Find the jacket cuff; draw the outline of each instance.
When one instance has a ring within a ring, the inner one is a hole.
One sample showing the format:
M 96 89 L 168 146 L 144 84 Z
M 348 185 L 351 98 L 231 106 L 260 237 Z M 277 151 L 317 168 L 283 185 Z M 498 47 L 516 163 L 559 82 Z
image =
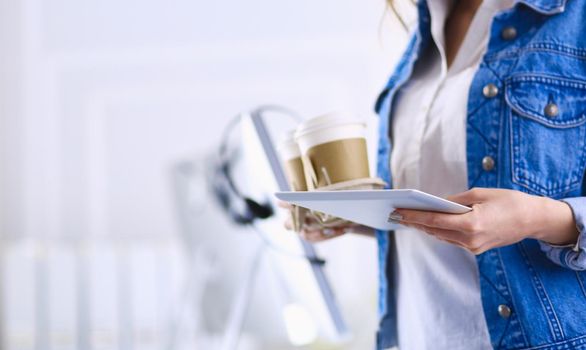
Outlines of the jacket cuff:
M 576 243 L 562 246 L 539 241 L 542 251 L 544 251 L 548 258 L 557 264 L 573 270 L 586 270 L 586 197 L 576 197 L 572 198 L 566 198 L 561 200 L 569 205 L 573 213 L 579 235 Z

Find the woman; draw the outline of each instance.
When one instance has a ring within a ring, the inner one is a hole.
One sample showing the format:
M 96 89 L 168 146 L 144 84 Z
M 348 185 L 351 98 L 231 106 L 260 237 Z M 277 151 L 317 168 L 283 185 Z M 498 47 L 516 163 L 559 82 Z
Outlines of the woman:
M 395 232 L 371 232 L 366 227 L 340 227 L 328 232 L 305 229 L 301 234 L 307 239 L 315 241 L 338 236 L 348 231 L 375 234 L 379 243 L 381 280 L 380 321 L 377 348 L 382 349 L 398 345 L 402 349 L 586 349 L 586 271 L 586 240 L 585 236 L 586 204 L 584 176 L 586 168 L 586 0 L 484 0 L 452 1 L 429 0 L 418 3 L 418 25 L 403 56 L 375 105 L 381 119 L 378 158 L 378 175 L 397 188 L 417 188 L 474 208 L 462 216 L 400 209 L 392 213 L 389 218 L 402 226 Z

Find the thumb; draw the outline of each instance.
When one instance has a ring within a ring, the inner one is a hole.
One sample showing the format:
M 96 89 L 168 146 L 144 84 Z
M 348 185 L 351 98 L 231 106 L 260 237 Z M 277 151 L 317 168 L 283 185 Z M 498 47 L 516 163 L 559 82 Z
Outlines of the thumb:
M 473 189 L 463 192 L 446 197 L 446 199 L 455 202 L 459 204 L 468 206 L 484 202 L 487 198 L 486 189 L 478 188 L 473 188 Z

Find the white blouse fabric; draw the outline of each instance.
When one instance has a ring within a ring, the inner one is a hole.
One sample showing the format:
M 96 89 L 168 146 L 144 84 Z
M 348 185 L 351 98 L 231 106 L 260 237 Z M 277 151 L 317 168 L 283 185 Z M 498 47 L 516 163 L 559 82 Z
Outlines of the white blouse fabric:
M 474 17 L 456 57 L 448 70 L 445 53 L 444 24 L 454 3 L 441 0 L 428 0 L 430 10 L 433 44 L 428 47 L 416 65 L 412 76 L 405 86 L 400 89 L 393 112 L 391 169 L 394 188 L 414 188 L 440 196 L 446 196 L 467 190 L 466 133 L 467 98 L 472 80 L 487 46 L 489 30 L 493 18 L 499 11 L 512 7 L 513 0 L 485 0 Z M 459 247 L 444 242 L 417 230 L 405 228 L 396 231 L 397 262 L 395 266 L 397 288 L 399 349 L 492 349 L 481 303 L 478 270 L 474 255 Z

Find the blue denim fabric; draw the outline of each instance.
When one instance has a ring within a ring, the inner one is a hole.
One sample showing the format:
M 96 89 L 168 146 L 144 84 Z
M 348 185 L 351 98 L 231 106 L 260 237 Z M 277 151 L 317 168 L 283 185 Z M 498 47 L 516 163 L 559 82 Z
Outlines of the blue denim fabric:
M 468 99 L 467 132 L 468 187 L 506 188 L 565 201 L 572 208 L 580 234 L 578 245 L 570 247 L 559 247 L 528 239 L 513 245 L 491 250 L 477 256 L 483 307 L 493 347 L 499 349 L 586 349 L 586 271 L 586 219 L 586 187 L 585 183 L 586 159 L 586 0 L 520 0 L 513 9 L 498 14 L 492 23 L 487 51 L 471 84 Z M 391 183 L 389 160 L 392 142 L 389 138 L 394 96 L 410 76 L 419 54 L 430 43 L 430 18 L 426 2 L 421 0 L 418 5 L 419 23 L 403 56 L 376 103 L 376 109 L 380 116 L 378 160 L 378 176 Z M 393 232 L 378 231 L 380 274 L 380 330 L 377 336 L 377 349 L 387 348 L 397 344 L 395 295 L 393 285 Z M 495 97 L 484 97 L 483 88 L 490 83 L 499 89 Z M 510 25 L 516 28 L 518 35 L 513 39 L 501 36 L 501 32 Z M 488 171 L 482 168 L 482 158 L 489 156 L 495 159 L 495 167 Z M 497 311 L 502 304 L 513 310 L 509 317 L 503 316 Z M 557 105 L 558 114 L 551 116 L 544 110 L 551 104 Z

